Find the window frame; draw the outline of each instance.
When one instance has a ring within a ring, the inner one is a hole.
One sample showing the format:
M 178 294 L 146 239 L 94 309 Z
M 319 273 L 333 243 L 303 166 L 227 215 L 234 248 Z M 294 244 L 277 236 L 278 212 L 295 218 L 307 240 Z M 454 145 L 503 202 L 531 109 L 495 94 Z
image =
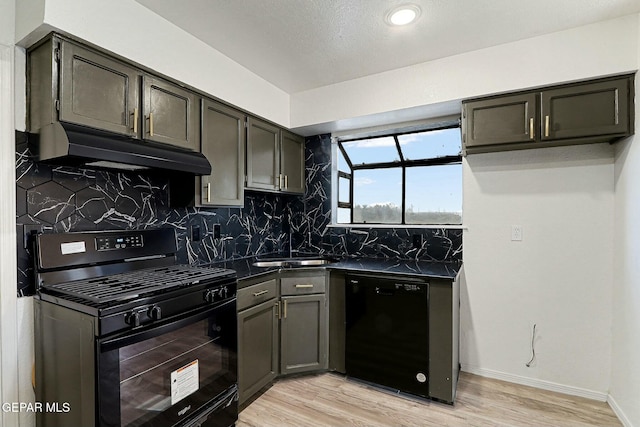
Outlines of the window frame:
M 460 152 L 456 155 L 451 155 L 414 160 L 405 159 L 398 137 L 404 135 L 451 129 L 461 129 L 461 119 L 417 129 L 404 130 L 386 133 L 377 133 L 373 135 L 367 135 L 352 137 L 333 137 L 337 150 L 331 152 L 335 161 L 334 178 L 332 185 L 336 193 L 334 207 L 332 214 L 331 224 L 337 226 L 383 226 L 406 227 L 442 226 L 462 226 L 462 217 L 460 223 L 435 224 L 431 223 L 406 223 L 406 216 L 406 176 L 407 168 L 416 167 L 462 164 L 462 134 Z M 389 168 L 402 168 L 401 223 L 367 222 L 354 222 L 354 172 L 360 170 L 386 169 Z M 393 137 L 400 161 L 369 163 L 354 165 L 342 143 L 376 139 L 387 137 Z M 339 178 L 349 179 L 349 202 L 341 202 L 339 191 Z M 350 212 L 350 223 L 338 223 L 337 218 L 337 208 L 348 208 Z M 351 172 L 341 171 L 337 164 L 338 150 L 342 156 Z

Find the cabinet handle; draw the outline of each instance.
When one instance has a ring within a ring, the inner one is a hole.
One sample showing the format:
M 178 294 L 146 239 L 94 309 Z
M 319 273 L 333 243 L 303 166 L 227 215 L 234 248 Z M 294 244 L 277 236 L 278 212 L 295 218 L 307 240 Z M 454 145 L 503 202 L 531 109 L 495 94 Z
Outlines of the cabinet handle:
M 263 295 L 269 292 L 268 290 L 263 290 L 253 293 L 253 296 L 256 297 Z
M 288 189 L 288 175 L 284 175 L 284 188 L 287 189 Z
M 530 118 L 529 125 L 529 135 L 532 140 L 535 138 L 534 129 L 534 118 Z
M 550 117 L 551 116 L 547 115 L 545 117 L 545 137 L 549 137 L 549 125 Z
M 287 317 L 287 300 L 284 300 L 283 303 L 283 318 L 286 319 Z
M 138 108 L 134 108 L 133 115 L 133 133 L 136 134 L 138 133 L 138 118 L 139 112 Z
M 149 113 L 148 120 L 149 118 L 149 134 L 152 138 L 154 135 L 153 118 L 153 113 Z
M 211 201 L 211 187 L 210 183 L 207 183 L 207 202 L 210 203 Z
M 281 318 L 280 307 L 280 302 L 278 301 L 274 304 L 276 307 L 276 316 L 279 320 Z
M 297 284 L 296 283 L 295 288 L 312 288 L 315 286 L 312 284 Z
M 284 175 L 280 174 L 278 176 L 278 185 L 279 189 L 282 189 L 283 187 L 283 176 Z

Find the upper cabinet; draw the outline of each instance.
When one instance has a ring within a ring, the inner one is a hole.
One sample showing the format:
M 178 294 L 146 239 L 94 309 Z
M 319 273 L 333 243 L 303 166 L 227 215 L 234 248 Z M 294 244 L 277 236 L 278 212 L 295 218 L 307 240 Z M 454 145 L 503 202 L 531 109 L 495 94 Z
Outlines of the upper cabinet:
M 247 180 L 246 184 L 247 188 L 266 190 L 279 190 L 280 186 L 280 179 L 279 170 L 280 166 L 279 149 L 279 145 L 280 131 L 278 127 L 250 116 L 247 120 L 247 138 L 246 147 Z
M 250 189 L 277 191 L 300 194 L 304 193 L 305 172 L 304 163 L 304 138 L 261 120 L 249 116 L 247 123 L 247 145 L 246 154 L 247 176 L 246 187 Z
M 202 135 L 201 146 L 202 152 L 209 160 L 212 166 L 212 174 L 196 179 L 196 205 L 203 206 L 242 206 L 244 201 L 245 151 L 245 114 L 232 108 L 212 100 L 204 99 L 202 105 Z
M 137 127 L 134 120 L 139 101 L 140 92 L 139 83 L 139 74 L 137 70 L 122 63 L 74 44 L 62 42 L 59 51 L 60 86 L 59 119 L 65 121 L 131 136 L 137 138 Z M 31 106 L 39 105 L 32 97 Z
M 34 133 L 43 126 L 58 120 L 90 127 L 131 137 L 137 139 L 162 143 L 193 151 L 199 151 L 199 138 L 198 95 L 173 83 L 148 74 L 121 61 L 57 36 L 53 36 L 29 52 L 29 129 Z
M 463 118 L 462 123 L 463 139 L 466 153 L 497 151 L 597 142 L 609 142 L 633 134 L 633 75 L 622 76 L 546 88 L 539 90 L 472 100 L 463 102 Z
M 198 105 L 199 97 L 194 93 L 161 79 L 144 75 L 143 80 L 143 110 L 141 116 L 143 133 L 142 139 L 173 145 L 178 147 L 195 151 L 199 150 L 198 115 Z
M 541 140 L 567 139 L 601 135 L 628 135 L 632 121 L 630 115 L 630 102 L 632 98 L 630 91 L 632 82 L 630 78 L 614 79 L 561 88 L 544 90 L 540 94 L 540 114 L 542 131 Z
M 280 171 L 283 181 L 282 191 L 294 193 L 304 193 L 305 187 L 305 168 L 304 145 L 304 138 L 300 136 L 282 129 L 280 141 Z
M 465 144 L 467 148 L 478 146 L 527 142 L 535 140 L 535 125 L 536 99 L 535 94 L 530 93 L 475 101 L 464 105 L 463 125 L 465 129 Z

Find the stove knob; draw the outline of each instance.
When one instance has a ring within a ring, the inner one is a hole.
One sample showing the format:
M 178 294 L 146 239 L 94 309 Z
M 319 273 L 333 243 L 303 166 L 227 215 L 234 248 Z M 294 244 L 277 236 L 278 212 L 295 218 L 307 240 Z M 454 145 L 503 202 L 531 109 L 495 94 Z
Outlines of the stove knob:
M 211 303 L 215 301 L 216 300 L 215 295 L 215 291 L 213 290 L 207 290 L 204 295 L 204 299 L 207 303 Z
M 148 310 L 147 314 L 149 318 L 156 321 L 161 319 L 161 307 L 157 306 L 153 306 L 148 309 Z
M 125 315 L 125 323 L 133 327 L 137 327 L 140 326 L 140 316 L 138 312 L 132 312 Z
M 218 294 L 219 300 L 222 300 L 227 298 L 227 290 L 226 286 L 219 289 Z

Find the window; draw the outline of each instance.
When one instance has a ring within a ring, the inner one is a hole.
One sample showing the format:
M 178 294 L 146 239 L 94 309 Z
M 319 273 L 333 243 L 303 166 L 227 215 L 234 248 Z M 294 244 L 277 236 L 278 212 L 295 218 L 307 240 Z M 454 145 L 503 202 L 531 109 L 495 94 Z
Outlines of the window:
M 459 123 L 433 129 L 364 138 L 337 139 L 337 202 L 335 223 L 421 225 L 462 224 L 462 175 L 461 136 Z

